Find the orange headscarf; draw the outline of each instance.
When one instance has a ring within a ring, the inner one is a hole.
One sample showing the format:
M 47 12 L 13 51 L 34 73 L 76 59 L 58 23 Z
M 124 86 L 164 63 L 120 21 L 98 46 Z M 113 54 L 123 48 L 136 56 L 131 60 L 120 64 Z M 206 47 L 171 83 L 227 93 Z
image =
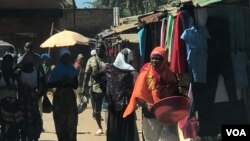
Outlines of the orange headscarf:
M 163 98 L 174 95 L 178 90 L 177 84 L 177 80 L 173 72 L 170 71 L 167 64 L 167 57 L 165 49 L 161 47 L 157 47 L 155 48 L 154 48 L 150 55 L 151 56 L 157 54 L 158 54 L 163 57 L 163 61 L 158 71 L 157 72 L 151 64 L 152 63 L 146 63 L 142 68 L 139 75 L 136 80 L 132 94 L 130 101 L 123 115 L 124 118 L 132 113 L 135 109 L 136 104 L 138 99 L 140 99 L 153 104 Z

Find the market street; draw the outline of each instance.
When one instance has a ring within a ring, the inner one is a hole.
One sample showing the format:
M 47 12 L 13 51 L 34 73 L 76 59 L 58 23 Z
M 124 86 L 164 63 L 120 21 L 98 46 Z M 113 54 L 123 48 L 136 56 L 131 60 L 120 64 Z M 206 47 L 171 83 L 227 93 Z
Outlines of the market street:
M 80 141 L 106 141 L 106 135 L 104 134 L 101 136 L 95 136 L 95 133 L 97 129 L 97 126 L 95 121 L 92 117 L 92 109 L 90 105 L 91 104 L 89 104 L 86 110 L 80 114 L 79 113 L 78 122 L 79 120 L 78 125 L 77 140 Z M 39 141 L 57 141 L 57 138 L 55 132 L 54 123 L 52 113 L 46 114 L 45 112 L 43 115 L 43 120 L 44 124 L 45 132 L 42 133 Z M 141 111 L 140 109 L 136 111 L 137 115 L 137 123 L 140 140 L 141 141 L 142 141 L 141 128 Z M 190 141 L 187 139 L 188 140 L 184 140 L 182 136 L 180 136 L 181 141 Z M 102 122 L 105 132 L 105 121 Z M 105 118 L 104 113 L 103 111 L 102 113 L 102 117 Z M 48 95 L 51 101 L 52 97 L 51 95 L 50 95 Z

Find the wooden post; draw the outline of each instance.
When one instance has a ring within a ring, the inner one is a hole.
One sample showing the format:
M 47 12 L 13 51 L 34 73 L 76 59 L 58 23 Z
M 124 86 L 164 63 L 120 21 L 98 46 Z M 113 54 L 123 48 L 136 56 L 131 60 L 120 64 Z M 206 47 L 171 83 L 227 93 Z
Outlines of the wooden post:
M 54 26 L 54 22 L 52 22 L 50 33 L 50 38 L 53 34 Z M 48 50 L 48 54 L 50 57 L 50 46 Z
M 75 0 L 72 0 L 73 6 L 73 22 L 74 30 L 76 30 L 76 18 L 75 20 L 76 16 L 75 18 L 76 10 L 76 5 Z

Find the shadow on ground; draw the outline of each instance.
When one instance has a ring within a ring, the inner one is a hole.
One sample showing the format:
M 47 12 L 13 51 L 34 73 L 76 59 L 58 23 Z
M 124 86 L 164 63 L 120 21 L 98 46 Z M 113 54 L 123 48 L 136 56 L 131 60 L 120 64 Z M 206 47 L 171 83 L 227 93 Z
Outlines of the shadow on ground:
M 91 134 L 91 132 L 77 132 L 77 134 Z

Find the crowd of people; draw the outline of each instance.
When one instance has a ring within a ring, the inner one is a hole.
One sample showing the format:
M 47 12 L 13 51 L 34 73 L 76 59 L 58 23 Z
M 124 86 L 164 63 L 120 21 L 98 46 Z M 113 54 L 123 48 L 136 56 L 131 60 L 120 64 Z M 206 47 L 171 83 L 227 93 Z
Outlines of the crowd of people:
M 43 69 L 42 62 L 40 55 L 36 54 L 33 50 L 34 46 L 32 42 L 27 42 L 24 46 L 24 54 L 16 59 L 14 55 L 10 52 L 6 53 L 3 57 L 1 68 L 2 68 L 1 75 L 2 76 L 1 83 L 1 93 L 0 97 L 1 103 L 0 111 L 1 135 L 1 139 L 5 141 L 14 141 L 19 139 L 25 141 L 27 140 L 34 141 L 38 140 L 43 129 L 42 120 L 39 107 L 39 101 L 44 94 L 45 94 L 47 90 L 47 86 L 46 77 Z
M 91 55 L 86 64 L 83 63 L 85 58 L 82 54 L 78 55 L 74 63 L 71 62 L 73 57 L 68 48 L 61 48 L 59 51 L 59 57 L 53 69 L 51 67 L 49 54 L 45 54 L 39 55 L 33 51 L 34 46 L 31 42 L 27 42 L 24 46 L 25 53 L 15 61 L 14 55 L 10 53 L 5 54 L 2 61 L 0 79 L 0 113 L 1 141 L 38 141 L 39 137 L 43 130 L 43 126 L 41 105 L 42 97 L 47 94 L 48 90 L 53 89 L 53 117 L 58 141 L 77 141 L 77 125 L 78 121 L 77 98 L 85 95 L 90 98 L 93 111 L 93 118 L 96 120 L 97 128 L 95 135 L 100 135 L 106 133 L 106 141 L 139 141 L 139 138 L 136 123 L 136 115 L 135 110 L 137 106 L 141 106 L 143 114 L 142 127 L 144 141 L 179 141 L 177 124 L 167 124 L 158 122 L 151 110 L 153 104 L 163 98 L 175 95 L 178 90 L 177 79 L 167 66 L 167 54 L 164 48 L 156 47 L 150 54 L 150 61 L 143 66 L 138 72 L 133 65 L 133 54 L 131 50 L 127 48 L 120 50 L 113 62 L 105 53 L 105 49 L 102 43 L 96 44 L 95 49 L 91 51 Z M 102 128 L 102 120 L 101 111 L 106 103 L 106 121 L 107 129 Z

